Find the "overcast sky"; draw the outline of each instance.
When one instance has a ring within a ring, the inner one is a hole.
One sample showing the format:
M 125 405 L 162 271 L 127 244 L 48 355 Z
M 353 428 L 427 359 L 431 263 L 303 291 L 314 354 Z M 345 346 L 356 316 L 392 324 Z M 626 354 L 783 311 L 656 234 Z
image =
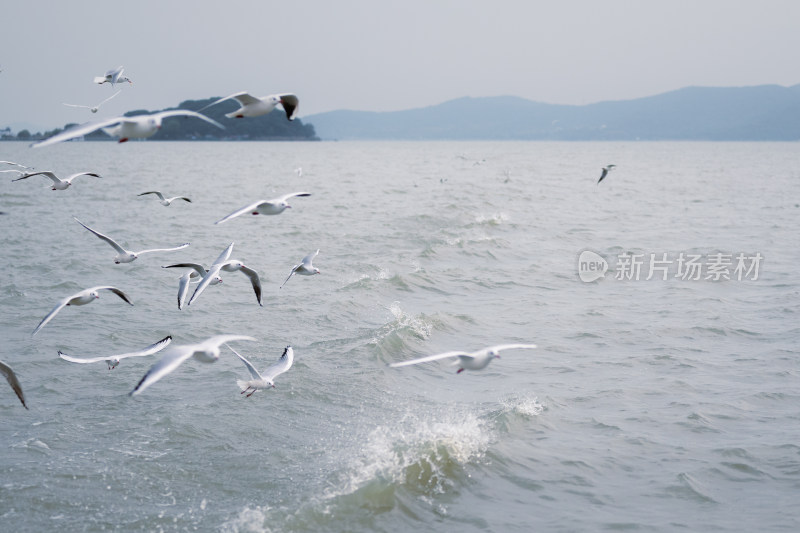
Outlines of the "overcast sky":
M 246 89 L 258 97 L 277 92 L 294 92 L 300 98 L 300 116 L 340 109 L 384 111 L 422 107 L 464 96 L 514 95 L 546 103 L 580 104 L 648 96 L 692 85 L 703 86 L 793 85 L 800 82 L 800 0 L 598 0 L 440 1 L 306 0 L 288 1 L 240 0 L 233 2 L 202 0 L 64 1 L 4 0 L 0 11 L 3 21 L 0 43 L 0 125 L 25 124 L 46 129 L 141 109 L 155 110 L 173 106 L 184 100 L 223 96 Z M 94 105 L 115 92 L 109 85 L 93 85 L 92 79 L 121 64 L 134 83 L 93 116 L 88 110 L 65 107 L 63 103 Z

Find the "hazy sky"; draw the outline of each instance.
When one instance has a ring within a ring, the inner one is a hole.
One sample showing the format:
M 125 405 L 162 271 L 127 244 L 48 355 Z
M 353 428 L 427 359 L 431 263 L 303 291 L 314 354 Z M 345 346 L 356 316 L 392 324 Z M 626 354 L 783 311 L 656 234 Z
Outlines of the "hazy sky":
M 647 96 L 687 86 L 795 85 L 800 82 L 800 0 L 600 0 L 438 1 L 308 0 L 288 1 L 239 0 L 235 2 L 207 1 L 134 0 L 129 2 L 2 0 L 0 42 L 0 126 L 23 123 L 47 129 L 139 109 L 153 110 L 177 105 L 181 100 L 223 96 L 245 89 L 258 96 L 278 92 L 294 92 L 300 97 L 300 117 L 337 109 L 385 111 L 427 106 L 462 96 L 514 95 L 541 102 L 579 104 Z M 65 107 L 63 103 L 94 105 L 114 93 L 110 85 L 93 85 L 92 79 L 121 64 L 135 83 L 93 115 L 88 110 Z

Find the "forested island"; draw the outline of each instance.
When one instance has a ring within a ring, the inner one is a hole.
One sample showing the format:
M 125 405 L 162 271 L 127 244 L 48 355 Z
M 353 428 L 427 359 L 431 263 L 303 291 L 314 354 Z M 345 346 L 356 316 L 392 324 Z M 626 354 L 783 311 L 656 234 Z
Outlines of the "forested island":
M 203 110 L 202 114 L 217 121 L 226 127 L 224 131 L 200 119 L 185 117 L 176 117 L 165 120 L 160 130 L 149 139 L 159 141 L 211 140 L 228 141 L 263 141 L 267 140 L 278 141 L 318 141 L 313 124 L 305 124 L 299 119 L 288 121 L 282 109 L 277 109 L 270 113 L 257 117 L 237 119 L 226 118 L 224 115 L 237 109 L 240 105 L 234 100 L 228 100 Z M 48 138 L 77 124 L 67 124 L 62 129 L 33 133 L 27 130 L 23 130 L 14 135 L 8 130 L 4 132 L 0 131 L 0 140 L 34 141 Z M 156 111 L 136 110 L 125 113 L 125 117 L 175 109 L 197 111 L 219 99 L 219 96 L 206 99 L 183 101 L 176 107 Z M 99 130 L 91 134 L 85 136 L 85 140 L 116 140 L 110 136 Z

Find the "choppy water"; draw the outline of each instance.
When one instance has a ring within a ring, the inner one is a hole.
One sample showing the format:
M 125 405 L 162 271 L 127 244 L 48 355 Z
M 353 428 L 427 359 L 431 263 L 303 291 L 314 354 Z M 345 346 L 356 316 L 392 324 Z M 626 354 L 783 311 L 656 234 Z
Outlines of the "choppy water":
M 1 143 L 0 157 L 65 174 L 91 169 L 104 179 L 79 178 L 69 191 L 49 191 L 44 179 L 0 180 L 3 283 L 0 301 L 1 358 L 17 370 L 31 410 L 24 410 L 8 387 L 0 387 L 0 522 L 7 531 L 535 531 L 796 531 L 800 526 L 800 389 L 798 385 L 800 168 L 797 144 L 641 143 L 135 143 L 68 143 L 36 151 L 18 143 Z M 296 366 L 276 380 L 277 388 L 244 399 L 234 383 L 247 372 L 231 353 L 209 366 L 192 360 L 134 399 L 127 395 L 157 357 L 124 360 L 116 370 L 61 361 L 57 350 L 78 356 L 110 355 L 143 347 L 170 333 L 179 345 L 226 333 L 255 335 L 259 342 L 236 344 L 260 369 L 274 362 L 288 343 L 295 347 Z M 625 254 L 762 254 L 758 280 L 614 280 L 616 257 Z M 246 278 L 232 273 L 183 312 L 175 304 L 178 274 L 159 267 L 177 261 L 211 262 L 233 240 L 234 256 L 257 269 L 265 282 L 265 307 L 259 308 Z M 507 352 L 482 372 L 456 374 L 440 363 L 392 370 L 387 363 L 449 350 L 472 349 L 505 342 L 535 342 L 538 350 Z M 59 299 L 89 286 L 115 284 L 132 296 L 134 308 L 110 295 L 89 306 L 65 309 L 33 339 L 30 332 Z M 252 200 L 300 190 L 313 192 L 279 217 L 241 217 L 216 227 L 212 222 Z M 181 252 L 144 256 L 130 265 L 113 265 L 113 250 L 72 221 L 72 216 L 136 249 L 192 242 Z M 577 276 L 578 254 L 590 248 L 612 264 L 606 279 L 584 284 Z M 295 277 L 279 290 L 293 263 L 319 247 L 319 277 Z M 194 203 L 166 207 L 136 193 L 153 189 L 192 196 Z M 594 183 L 607 162 L 619 165 L 600 186 Z

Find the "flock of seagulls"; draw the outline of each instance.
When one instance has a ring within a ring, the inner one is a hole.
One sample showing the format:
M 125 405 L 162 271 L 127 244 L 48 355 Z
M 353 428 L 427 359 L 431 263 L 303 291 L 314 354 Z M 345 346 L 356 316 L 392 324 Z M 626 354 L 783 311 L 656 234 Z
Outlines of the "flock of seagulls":
M 293 366 L 294 349 L 287 345 L 277 362 L 261 372 L 246 358 L 228 345 L 238 341 L 257 341 L 253 337 L 242 335 L 216 335 L 198 343 L 178 345 L 172 344 L 172 336 L 167 336 L 143 349 L 122 354 L 93 357 L 74 357 L 59 351 L 58 356 L 64 361 L 83 364 L 105 361 L 109 370 L 115 369 L 123 359 L 161 354 L 159 358 L 129 393 L 132 397 L 140 394 L 191 358 L 206 363 L 217 362 L 224 345 L 243 363 L 252 379 L 236 381 L 241 394 L 249 398 L 257 391 L 275 387 L 274 380 Z M 37 148 L 77 138 L 99 130 L 118 138 L 120 143 L 135 138 L 148 138 L 157 132 L 164 119 L 181 116 L 203 120 L 220 128 L 224 126 L 200 113 L 186 110 L 172 110 L 132 117 L 121 116 L 82 124 L 30 145 Z M 161 266 L 168 269 L 177 268 L 185 269 L 179 279 L 177 302 L 179 310 L 195 303 L 208 286 L 222 283 L 221 272 L 242 272 L 249 280 L 259 305 L 263 307 L 261 278 L 254 269 L 230 257 L 234 246 L 232 241 L 207 269 L 200 263 L 184 262 Z M 212 102 L 202 110 L 233 98 L 241 107 L 225 116 L 229 118 L 254 117 L 269 113 L 281 105 L 289 121 L 296 117 L 299 101 L 296 95 L 289 93 L 275 94 L 259 98 L 243 91 Z M 390 367 L 401 367 L 448 359 L 458 366 L 457 372 L 483 369 L 504 350 L 537 348 L 532 344 L 502 344 L 485 348 L 475 352 L 451 351 L 391 364 Z M 103 285 L 89 288 L 61 299 L 33 330 L 33 337 L 65 307 L 85 305 L 99 299 L 101 292 L 111 292 L 132 306 L 133 302 L 129 296 L 117 287 Z M 291 198 L 312 196 L 307 192 L 295 192 L 268 200 L 258 200 L 231 213 L 214 223 L 221 224 L 244 214 L 277 215 L 292 207 L 288 202 Z M 82 227 L 116 250 L 114 264 L 130 263 L 146 253 L 178 251 L 188 247 L 189 242 L 173 247 L 134 251 L 128 250 L 109 237 L 73 217 Z M 94 172 L 82 172 L 60 179 L 51 171 L 33 172 L 32 168 L 9 161 L 0 162 L 17 168 L 0 172 L 19 172 L 21 176 L 11 181 L 20 181 L 40 174 L 53 182 L 52 190 L 67 190 L 75 178 L 82 176 L 102 177 Z M 313 276 L 321 273 L 312 263 L 319 253 L 319 248 L 296 264 L 279 288 L 283 287 L 294 275 Z M 121 66 L 93 79 L 98 84 L 134 83 L 123 74 L 124 70 Z M 0 369 L 23 405 L 28 408 L 17 376 L 9 366 L 0 361 Z M 145 191 L 137 196 L 155 195 L 163 206 L 169 206 L 177 200 L 192 203 L 186 196 L 167 197 L 159 191 Z M 118 91 L 95 106 L 64 105 L 87 108 L 95 114 L 102 105 L 118 95 Z M 607 165 L 603 170 L 599 183 L 615 165 Z M 187 302 L 190 287 L 194 282 L 196 286 Z M 299 178 L 302 174 L 302 167 L 294 170 Z

